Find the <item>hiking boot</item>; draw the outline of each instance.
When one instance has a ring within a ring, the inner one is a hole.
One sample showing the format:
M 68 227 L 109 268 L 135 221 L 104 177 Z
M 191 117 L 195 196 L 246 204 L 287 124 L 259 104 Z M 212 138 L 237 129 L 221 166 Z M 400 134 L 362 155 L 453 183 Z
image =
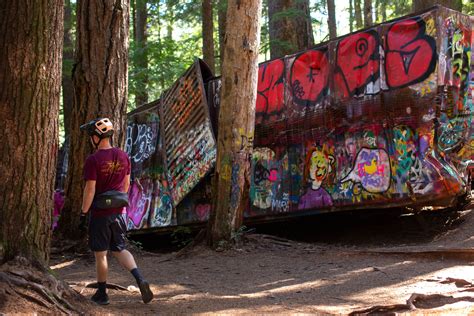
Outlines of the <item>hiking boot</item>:
M 105 292 L 101 292 L 97 291 L 96 292 L 91 298 L 92 301 L 100 305 L 107 305 L 109 304 L 109 300 L 108 296 Z
M 138 287 L 139 287 L 143 302 L 146 304 L 150 302 L 153 298 L 154 296 L 151 290 L 150 289 L 148 282 L 144 280 L 140 280 L 142 281 L 138 281 Z

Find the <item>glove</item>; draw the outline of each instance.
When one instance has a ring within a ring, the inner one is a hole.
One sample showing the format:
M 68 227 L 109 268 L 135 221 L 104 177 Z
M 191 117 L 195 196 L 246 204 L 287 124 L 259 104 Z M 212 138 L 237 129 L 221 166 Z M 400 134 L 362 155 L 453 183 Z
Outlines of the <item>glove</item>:
M 78 227 L 81 232 L 86 232 L 87 228 L 87 214 L 81 212 L 80 218 L 79 225 Z

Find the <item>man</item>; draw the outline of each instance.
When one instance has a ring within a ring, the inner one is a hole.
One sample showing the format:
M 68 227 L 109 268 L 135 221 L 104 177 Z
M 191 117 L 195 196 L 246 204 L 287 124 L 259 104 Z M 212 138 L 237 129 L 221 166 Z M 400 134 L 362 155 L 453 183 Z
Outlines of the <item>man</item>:
M 87 158 L 84 168 L 84 178 L 86 182 L 84 190 L 81 214 L 81 227 L 85 230 L 86 214 L 91 211 L 89 226 L 89 245 L 95 256 L 98 289 L 91 299 L 95 302 L 102 305 L 110 304 L 106 290 L 106 283 L 108 270 L 107 253 L 109 249 L 123 267 L 130 271 L 136 280 L 144 303 L 149 303 L 153 298 L 148 282 L 143 278 L 138 269 L 133 256 L 129 251 L 125 250 L 125 239 L 126 227 L 124 207 L 106 208 L 98 208 L 93 205 L 94 198 L 105 192 L 115 191 L 128 192 L 130 179 L 130 161 L 126 153 L 118 148 L 112 147 L 110 139 L 114 131 L 111 121 L 106 118 L 99 118 L 81 126 L 81 130 L 85 130 L 88 134 L 96 152 Z

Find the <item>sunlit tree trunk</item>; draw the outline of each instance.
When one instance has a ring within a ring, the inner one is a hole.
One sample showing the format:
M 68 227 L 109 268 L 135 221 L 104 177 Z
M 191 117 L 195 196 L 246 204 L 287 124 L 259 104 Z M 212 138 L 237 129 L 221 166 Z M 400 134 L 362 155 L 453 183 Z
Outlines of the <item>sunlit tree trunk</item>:
M 203 59 L 209 66 L 213 73 L 215 71 L 214 50 L 214 45 L 213 32 L 214 30 L 213 17 L 212 0 L 202 0 L 202 23 L 203 45 Z
M 354 29 L 354 15 L 353 0 L 349 0 L 349 22 L 350 32 L 352 33 Z
M 64 5 L 62 0 L 37 0 L 33 5 L 25 1 L 3 0 L 0 4 L 0 149 L 1 156 L 0 171 L 2 177 L 0 184 L 0 232 L 0 255 L 6 262 L 18 255 L 47 264 L 49 256 L 51 229 L 51 213 L 53 205 L 53 194 L 58 143 L 58 118 L 60 98 L 63 33 Z
M 221 245 L 222 241 L 229 242 L 232 238 L 232 234 L 241 226 L 244 209 L 249 205 L 245 194 L 249 189 L 250 156 L 252 151 L 255 119 L 255 111 L 258 69 L 258 59 L 260 32 L 261 0 L 246 1 L 234 0 L 229 0 L 228 4 L 227 25 L 224 59 L 222 70 L 222 84 L 218 131 L 216 173 L 213 210 L 209 224 L 210 232 L 209 236 L 211 245 L 215 247 Z
M 66 200 L 59 224 L 59 232 L 66 238 L 76 239 L 81 235 L 77 228 L 82 201 L 83 179 L 83 166 L 85 159 L 92 149 L 88 137 L 79 130 L 80 125 L 96 117 L 108 117 L 113 121 L 115 129 L 115 145 L 123 146 L 125 134 L 125 118 L 127 107 L 127 88 L 129 1 L 125 0 L 78 0 L 77 5 L 77 36 L 76 59 L 73 75 L 73 80 L 75 89 L 74 100 L 71 122 L 71 140 L 69 154 L 68 174 L 66 182 Z
M 356 30 L 357 30 L 363 27 L 362 13 L 361 6 L 361 0 L 354 0 L 354 9 L 356 25 Z
M 72 38 L 72 24 L 73 26 L 71 0 L 66 0 L 64 8 L 64 29 L 63 62 L 62 85 L 63 111 L 65 136 L 66 140 L 70 135 L 71 117 L 71 113 L 73 105 L 74 95 L 74 90 L 72 80 L 72 68 L 74 61 L 74 46 Z
M 372 0 L 364 0 L 364 26 L 367 27 L 371 26 L 373 24 L 372 9 Z
M 314 44 L 314 40 L 309 9 L 309 0 L 269 0 L 268 5 L 269 27 L 271 59 L 280 57 L 310 48 Z
M 337 37 L 336 17 L 335 10 L 335 5 L 334 0 L 327 0 L 328 18 L 329 33 L 330 39 Z

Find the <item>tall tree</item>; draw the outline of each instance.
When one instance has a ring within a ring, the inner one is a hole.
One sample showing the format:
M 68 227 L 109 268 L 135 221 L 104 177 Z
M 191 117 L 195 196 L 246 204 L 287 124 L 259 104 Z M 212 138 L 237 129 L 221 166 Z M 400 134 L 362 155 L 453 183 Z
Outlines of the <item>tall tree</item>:
M 354 29 L 354 15 L 353 0 L 349 0 L 349 21 L 350 33 L 352 33 Z
M 372 0 L 364 0 L 364 26 L 367 27 L 373 25 L 372 8 Z
M 460 11 L 462 10 L 462 0 L 413 0 L 412 7 L 413 11 L 415 12 L 423 10 L 435 5 L 435 4 L 439 4 L 455 10 Z
M 354 11 L 356 24 L 356 28 L 357 30 L 363 27 L 362 13 L 361 6 L 361 0 L 354 0 Z
M 64 20 L 63 55 L 62 92 L 64 123 L 65 139 L 69 139 L 71 122 L 70 122 L 73 103 L 74 90 L 72 80 L 72 68 L 74 61 L 74 47 L 72 33 L 73 22 L 71 0 L 64 0 Z
M 135 103 L 137 107 L 144 104 L 148 103 L 148 58 L 147 35 L 147 18 L 148 14 L 147 9 L 147 0 L 135 0 L 134 33 L 134 38 L 136 47 L 136 51 L 134 55 L 134 62 L 136 70 L 135 81 L 136 88 Z
M 268 9 L 270 36 L 270 47 L 271 59 L 276 58 L 302 50 L 306 49 L 313 46 L 314 41 L 309 6 L 309 0 L 269 0 Z
M 381 0 L 380 8 L 381 18 L 381 22 L 385 22 L 387 19 L 387 5 L 386 0 Z
M 61 70 L 63 35 L 63 0 L 35 1 L 35 6 L 25 1 L 0 1 L 0 151 L 2 158 L 0 169 L 3 179 L 0 183 L 0 208 L 2 212 L 0 226 L 0 258 L 3 251 L 3 260 L 8 261 L 19 255 L 34 261 L 48 263 L 51 229 L 51 215 L 58 141 L 58 119 L 61 83 Z
M 335 12 L 335 5 L 334 0 L 327 0 L 328 18 L 329 35 L 330 39 L 337 37 L 336 15 Z
M 213 211 L 210 222 L 210 242 L 215 248 L 223 241 L 230 241 L 233 233 L 239 228 L 242 222 L 243 212 L 248 203 L 244 193 L 249 189 L 250 156 L 252 151 L 255 119 L 255 110 L 258 72 L 258 61 L 260 33 L 261 0 L 248 1 L 228 0 L 227 27 L 224 58 L 222 70 L 222 84 L 218 131 L 216 174 Z
M 214 41 L 213 36 L 214 30 L 212 0 L 202 0 L 202 25 L 203 47 L 203 59 L 209 66 L 213 73 L 215 71 L 214 50 Z
M 91 151 L 91 146 L 89 140 L 79 129 L 80 125 L 93 118 L 102 116 L 111 118 L 114 123 L 116 144 L 123 147 L 125 135 L 125 118 L 127 107 L 127 87 L 129 4 L 129 0 L 105 0 L 101 1 L 89 0 L 78 0 L 77 5 L 77 36 L 76 61 L 73 73 L 73 80 L 75 89 L 74 100 L 71 122 L 71 142 L 69 152 L 68 176 L 66 182 L 66 200 L 59 224 L 59 231 L 63 236 L 74 239 L 79 238 L 81 234 L 77 228 L 82 198 L 83 180 L 83 165 L 86 157 Z
M 218 29 L 219 37 L 219 62 L 221 70 L 220 72 L 222 72 L 222 67 L 224 55 L 224 41 L 226 30 L 226 20 L 227 4 L 227 0 L 218 0 L 218 25 L 219 31 Z

